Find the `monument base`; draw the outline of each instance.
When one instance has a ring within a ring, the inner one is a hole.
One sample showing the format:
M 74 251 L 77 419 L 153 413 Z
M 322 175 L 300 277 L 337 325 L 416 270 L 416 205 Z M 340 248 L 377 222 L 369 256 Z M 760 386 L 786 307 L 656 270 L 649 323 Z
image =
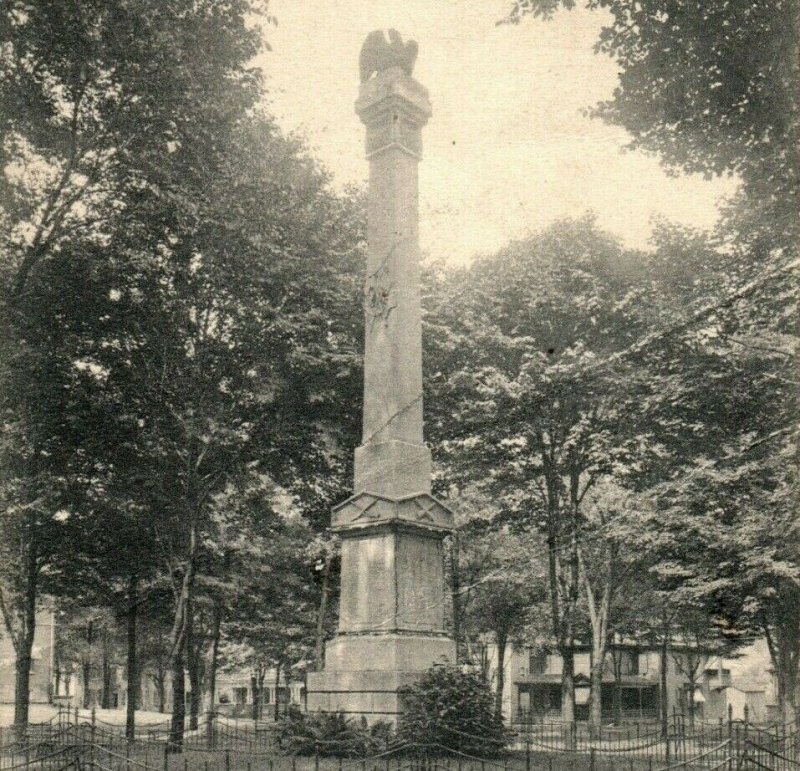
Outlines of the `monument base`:
M 350 716 L 364 716 L 369 723 L 381 720 L 395 722 L 404 709 L 400 689 L 416 682 L 434 664 L 453 663 L 455 659 L 455 642 L 445 635 L 387 633 L 383 634 L 340 634 L 326 645 L 326 666 L 324 671 L 307 674 L 307 708 L 309 712 L 341 712 Z

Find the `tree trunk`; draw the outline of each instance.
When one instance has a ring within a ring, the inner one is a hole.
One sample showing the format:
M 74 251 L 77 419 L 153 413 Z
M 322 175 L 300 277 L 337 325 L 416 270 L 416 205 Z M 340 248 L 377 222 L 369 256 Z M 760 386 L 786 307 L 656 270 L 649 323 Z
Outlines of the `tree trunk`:
M 773 614 L 773 624 L 765 619 L 762 624 L 775 674 L 778 702 L 782 721 L 786 724 L 795 722 L 800 731 L 800 711 L 798 711 L 797 697 L 798 681 L 800 677 L 800 597 L 793 604 L 791 594 L 788 602 L 784 602 L 777 612 Z
M 332 555 L 326 557 L 323 573 L 319 608 L 316 626 L 315 641 L 315 667 L 316 671 L 322 671 L 324 668 L 324 658 L 325 642 L 324 638 L 325 624 L 330 587 L 330 572 L 332 560 Z
M 89 709 L 91 705 L 91 699 L 90 684 L 92 673 L 91 661 L 85 659 L 82 664 L 83 686 L 83 700 L 82 704 L 84 709 Z
M 111 666 L 107 627 L 103 626 L 102 629 L 102 663 L 101 661 L 102 674 L 101 709 L 110 709 L 111 695 Z
M 88 710 L 91 706 L 91 696 L 92 660 L 92 652 L 91 647 L 93 644 L 93 622 L 90 618 L 87 625 L 86 636 L 87 650 L 87 654 L 84 658 L 83 663 L 83 708 Z
M 497 635 L 497 676 L 495 700 L 495 711 L 498 717 L 502 719 L 502 709 L 503 693 L 505 681 L 505 658 L 507 643 L 507 636 L 505 632 L 499 632 Z
M 20 624 L 20 628 L 15 635 L 10 616 L 4 603 L 3 616 L 7 631 L 12 640 L 15 656 L 15 686 L 14 731 L 20 740 L 26 733 L 29 720 L 30 688 L 30 679 L 32 660 L 32 652 L 35 634 L 39 571 L 37 542 L 35 536 L 35 522 L 30 515 L 26 521 L 27 536 L 24 578 L 24 596 L 21 616 L 18 620 Z
M 660 662 L 660 684 L 659 693 L 661 728 L 662 737 L 666 740 L 669 734 L 668 697 L 667 692 L 668 660 L 669 638 L 669 629 L 666 623 L 665 624 L 661 643 Z
M 250 676 L 252 699 L 251 717 L 256 722 L 259 718 L 259 712 L 261 692 L 258 682 L 258 678 L 255 672 Z
M 613 697 L 613 702 L 614 724 L 618 726 L 622 724 L 622 689 L 619 680 L 617 679 L 614 684 Z
M 589 721 L 590 737 L 599 739 L 602 726 L 602 681 L 604 666 L 604 656 L 595 658 L 592 662 L 590 689 L 590 712 Z
M 455 663 L 457 664 L 462 661 L 461 626 L 461 619 L 462 611 L 461 604 L 460 567 L 460 540 L 458 531 L 455 530 L 452 543 L 451 574 L 451 593 L 453 633 L 455 645 Z
M 183 745 L 185 716 L 185 679 L 183 651 L 182 650 L 173 658 L 172 675 L 173 706 L 168 743 L 172 752 L 180 752 Z
M 190 730 L 197 730 L 199 726 L 199 715 L 201 708 L 202 700 L 201 685 L 199 673 L 199 669 L 193 669 L 189 671 L 190 681 Z
M 578 521 L 578 497 L 579 475 L 573 471 L 570 476 L 570 506 L 568 567 L 561 567 L 564 573 L 562 585 L 564 595 L 560 604 L 559 646 L 563 661 L 562 680 L 562 717 L 567 733 L 565 745 L 566 749 L 574 750 L 576 746 L 576 723 L 574 669 L 575 614 L 578 601 L 581 578 Z M 560 581 L 563 576 L 556 576 Z
M 127 591 L 127 616 L 126 620 L 127 640 L 127 670 L 126 685 L 127 689 L 126 710 L 126 725 L 125 734 L 127 741 L 132 742 L 135 738 L 135 711 L 137 707 L 137 698 L 139 679 L 137 659 L 137 628 L 138 577 L 134 574 L 129 577 Z
M 566 733 L 565 740 L 565 748 L 571 750 L 575 748 L 575 704 L 574 665 L 574 649 L 570 646 L 562 648 L 560 652 L 563 661 L 562 676 L 562 705 L 561 709 L 562 719 Z
M 186 656 L 190 687 L 189 710 L 189 730 L 197 730 L 199 723 L 199 715 L 201 699 L 200 654 L 199 647 L 195 638 L 195 624 L 192 599 L 190 595 L 187 601 L 186 610 Z
M 28 634 L 21 644 L 24 650 L 17 651 L 15 662 L 15 693 L 14 726 L 15 733 L 20 738 L 24 736 L 27 730 L 29 711 L 31 656 L 33 636 Z
M 474 658 L 475 654 L 471 638 L 469 634 L 463 634 L 463 645 L 466 661 L 471 664 L 474 664 Z
M 183 742 L 184 724 L 186 707 L 185 700 L 185 674 L 184 669 L 187 645 L 187 634 L 189 627 L 189 618 L 194 579 L 195 559 L 198 539 L 196 525 L 192 523 L 189 530 L 189 543 L 184 571 L 176 597 L 175 614 L 170 638 L 171 646 L 169 658 L 173 676 L 173 709 L 170 727 L 169 744 L 174 752 L 180 751 Z
M 589 721 L 590 737 L 599 738 L 602 725 L 602 683 L 608 643 L 608 622 L 615 578 L 614 564 L 616 556 L 613 545 L 606 551 L 607 565 L 602 594 L 598 602 L 596 591 L 592 586 L 586 568 L 581 560 L 581 572 L 586 593 L 592 633 L 592 659 L 590 677 L 590 710 Z
M 158 710 L 161 714 L 165 713 L 166 707 L 165 683 L 166 677 L 166 673 L 164 667 L 159 664 L 156 673 L 153 678 L 156 687 L 158 698 Z
M 695 714 L 696 710 L 695 699 L 695 694 L 697 671 L 693 666 L 689 675 L 689 683 L 688 706 L 690 730 L 694 734 Z
M 279 708 L 279 704 L 278 691 L 280 683 L 280 676 L 281 668 L 280 664 L 276 664 L 275 669 L 275 678 L 274 687 L 275 691 L 274 714 L 274 720 L 278 722 L 280 715 Z
M 621 677 L 622 675 L 622 651 L 619 649 L 612 649 L 611 654 L 611 661 L 614 678 L 613 695 L 613 721 L 615 725 L 621 725 L 622 721 Z
M 220 600 L 214 602 L 213 614 L 212 639 L 208 678 L 209 710 L 213 713 L 215 709 L 216 695 L 216 680 L 219 652 L 219 646 L 221 635 L 222 611 L 222 605 Z

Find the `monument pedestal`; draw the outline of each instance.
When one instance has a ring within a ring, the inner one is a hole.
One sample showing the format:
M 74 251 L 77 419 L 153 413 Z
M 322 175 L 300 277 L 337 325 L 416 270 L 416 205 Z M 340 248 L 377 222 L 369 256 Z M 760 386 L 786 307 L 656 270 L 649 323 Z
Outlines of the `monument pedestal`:
M 366 492 L 355 495 L 333 510 L 332 525 L 342 538 L 341 586 L 339 632 L 326 646 L 325 671 L 307 675 L 307 703 L 309 711 L 336 711 L 365 716 L 369 720 L 395 720 L 402 711 L 401 687 L 416 682 L 434 663 L 455 663 L 455 643 L 444 628 L 445 603 L 442 540 L 450 528 L 451 512 L 427 492 L 396 498 Z
M 339 635 L 326 645 L 326 664 L 324 672 L 308 674 L 307 693 L 309 711 L 342 712 L 349 715 L 365 716 L 368 721 L 384 720 L 394 722 L 404 709 L 400 690 L 405 686 L 413 685 L 434 663 L 454 663 L 454 641 L 445 635 L 436 635 L 388 633 L 386 634 Z

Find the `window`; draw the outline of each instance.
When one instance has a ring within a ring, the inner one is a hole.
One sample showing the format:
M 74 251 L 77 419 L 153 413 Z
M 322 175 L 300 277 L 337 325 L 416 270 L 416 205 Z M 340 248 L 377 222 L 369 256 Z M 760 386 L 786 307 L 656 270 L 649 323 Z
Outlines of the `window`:
M 616 662 L 618 662 L 620 676 L 636 676 L 640 674 L 639 663 L 639 655 L 637 651 L 623 650 L 618 650 L 612 653 Z
M 248 689 L 245 687 L 238 687 L 233 689 L 234 695 L 234 700 L 236 704 L 243 704 L 247 703 L 247 695 Z
M 529 657 L 529 673 L 532 675 L 536 675 L 545 674 L 547 667 L 547 656 L 545 652 L 541 651 L 533 651 Z

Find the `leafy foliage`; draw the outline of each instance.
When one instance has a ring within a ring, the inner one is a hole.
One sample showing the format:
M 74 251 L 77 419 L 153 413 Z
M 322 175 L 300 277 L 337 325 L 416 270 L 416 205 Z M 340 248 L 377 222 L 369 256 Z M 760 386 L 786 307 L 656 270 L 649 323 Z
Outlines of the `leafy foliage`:
M 502 754 L 506 743 L 502 718 L 495 710 L 492 695 L 485 681 L 480 675 L 448 666 L 434 666 L 424 674 L 418 682 L 401 690 L 404 709 L 398 728 L 398 737 L 402 743 L 417 747 L 421 752 L 451 750 L 484 757 Z
M 749 186 L 767 183 L 768 192 L 787 226 L 795 218 L 786 206 L 796 197 L 799 178 L 795 149 L 798 143 L 798 36 L 800 7 L 795 0 L 734 0 L 724 3 L 695 3 L 676 0 L 588 0 L 587 7 L 605 10 L 610 20 L 602 27 L 596 49 L 612 57 L 620 68 L 620 81 L 612 99 L 600 104 L 594 112 L 605 120 L 625 128 L 632 138 L 633 146 L 657 153 L 667 164 L 693 172 L 741 174 Z M 527 13 L 548 17 L 560 6 L 574 9 L 576 0 L 514 0 L 509 20 L 519 22 Z
M 276 724 L 276 732 L 280 745 L 283 750 L 295 755 L 317 755 L 325 757 L 366 757 L 379 754 L 390 748 L 393 738 L 393 730 L 391 724 L 379 721 L 367 726 L 366 721 L 350 718 L 340 712 L 330 713 L 305 713 L 293 706 L 287 714 Z

